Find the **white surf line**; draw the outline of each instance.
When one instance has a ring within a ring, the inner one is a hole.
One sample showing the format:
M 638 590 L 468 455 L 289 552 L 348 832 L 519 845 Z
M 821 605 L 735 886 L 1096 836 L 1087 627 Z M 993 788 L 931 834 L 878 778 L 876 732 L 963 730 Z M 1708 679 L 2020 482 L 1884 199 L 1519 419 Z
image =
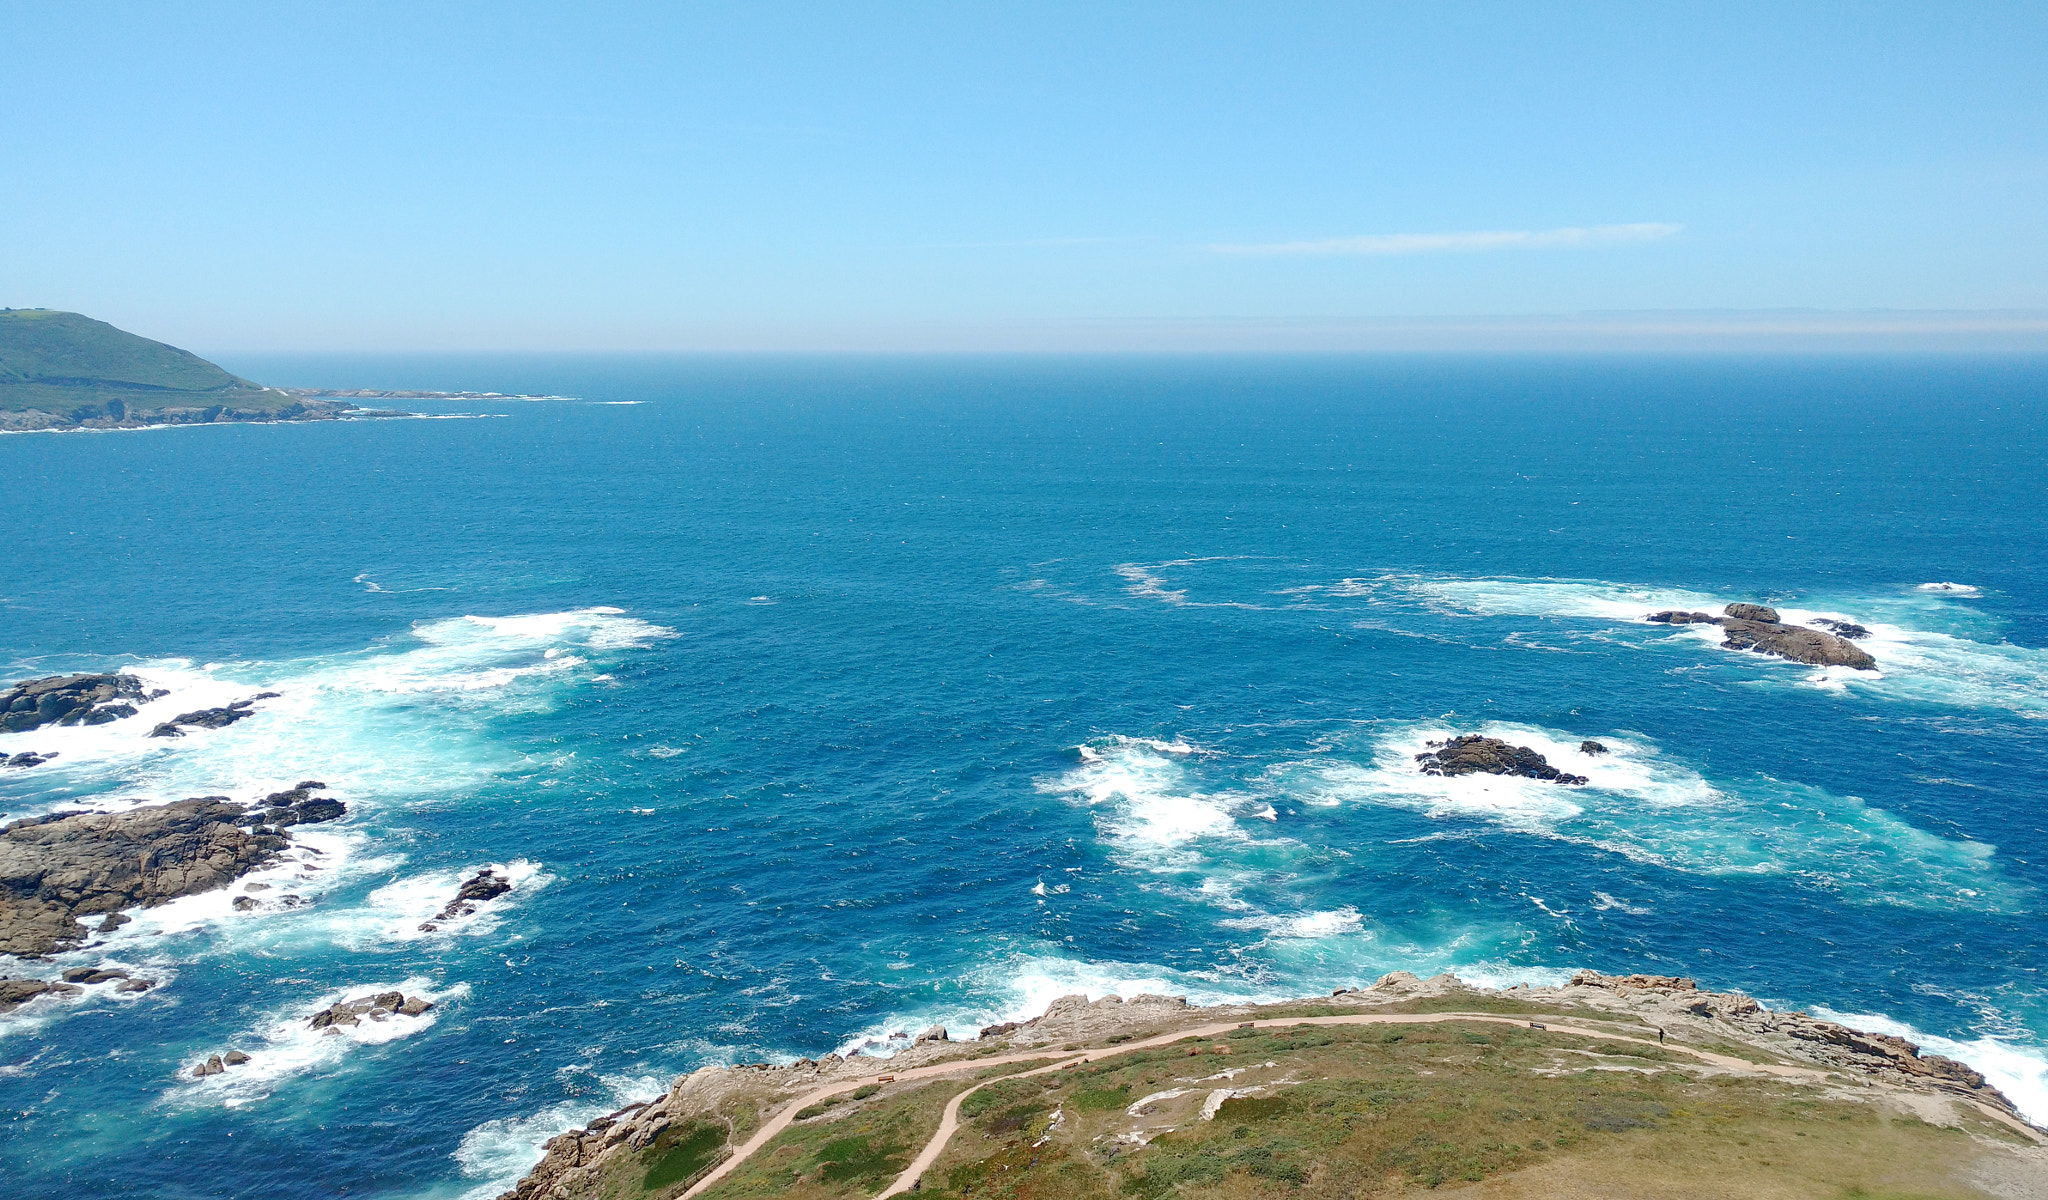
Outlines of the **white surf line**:
M 1436 1014 L 1360 1014 L 1221 1023 L 1183 1029 L 1115 1047 L 1082 1052 L 1046 1050 L 937 1064 L 886 1075 L 890 1082 L 935 1078 L 968 1070 L 1075 1054 L 1073 1058 L 1035 1070 L 988 1080 L 955 1096 L 946 1106 L 938 1129 L 911 1165 L 876 1200 L 908 1192 L 935 1161 L 957 1129 L 959 1106 L 969 1094 L 990 1083 L 1033 1076 L 1194 1038 L 1212 1037 L 1241 1028 L 1283 1028 L 1306 1025 L 1430 1024 L 1457 1021 L 1493 1023 L 1674 1050 L 1730 1070 L 1815 1082 L 1823 1081 L 1833 1072 L 1812 1068 L 1753 1062 L 1673 1042 L 1665 1043 L 1585 1027 L 1480 1013 L 1444 1013 Z M 678 1200 L 689 1200 L 705 1191 L 788 1127 L 799 1110 L 824 1098 L 884 1080 L 878 1074 L 833 1085 L 797 1097 L 709 1175 L 685 1191 Z M 2042 1145 L 2048 1142 L 2039 1130 L 1974 1099 L 1971 1103 L 1987 1115 Z

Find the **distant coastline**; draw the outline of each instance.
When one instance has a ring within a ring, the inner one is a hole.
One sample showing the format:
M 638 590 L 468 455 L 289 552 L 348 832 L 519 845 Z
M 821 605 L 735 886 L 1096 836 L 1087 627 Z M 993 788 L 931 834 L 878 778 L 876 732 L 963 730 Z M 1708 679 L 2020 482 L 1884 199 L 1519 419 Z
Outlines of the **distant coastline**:
M 273 423 L 428 415 L 363 406 L 365 400 L 417 400 L 496 401 L 562 399 L 569 397 L 514 395 L 493 392 L 294 388 L 270 387 L 238 376 L 187 351 L 121 330 L 80 314 L 44 309 L 0 309 L 0 433 L 96 431 L 229 423 Z
M 401 390 L 289 388 L 277 389 L 302 400 L 325 400 L 332 399 L 355 400 L 371 399 L 380 400 L 465 400 L 510 401 L 572 400 L 579 398 L 559 395 L 514 394 L 496 392 Z

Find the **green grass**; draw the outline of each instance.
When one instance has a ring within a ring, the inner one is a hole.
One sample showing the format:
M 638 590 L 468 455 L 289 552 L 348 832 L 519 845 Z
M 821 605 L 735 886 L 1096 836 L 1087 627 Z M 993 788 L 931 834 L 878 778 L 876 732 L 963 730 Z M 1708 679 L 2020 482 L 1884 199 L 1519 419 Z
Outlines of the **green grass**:
M 670 1127 L 642 1152 L 641 1161 L 647 1166 L 641 1185 L 644 1192 L 656 1192 L 691 1179 L 713 1164 L 726 1144 L 727 1134 L 722 1125 L 694 1123 Z
M 124 416 L 136 409 L 225 407 L 245 411 L 278 411 L 299 402 L 293 397 L 240 378 L 190 352 L 136 335 L 76 313 L 31 309 L 0 311 L 0 411 L 40 410 L 79 420 Z

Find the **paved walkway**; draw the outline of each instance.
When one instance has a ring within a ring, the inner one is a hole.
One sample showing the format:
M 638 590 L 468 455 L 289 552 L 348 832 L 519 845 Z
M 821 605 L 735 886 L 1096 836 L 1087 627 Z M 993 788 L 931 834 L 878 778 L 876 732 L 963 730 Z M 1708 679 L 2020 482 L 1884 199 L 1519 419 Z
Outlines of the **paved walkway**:
M 930 1079 L 1003 1065 L 1054 1058 L 1062 1060 L 1030 1071 L 984 1081 L 955 1095 L 946 1106 L 938 1128 L 914 1160 L 876 1200 L 908 1192 L 938 1158 L 958 1128 L 959 1109 L 967 1097 L 987 1084 L 1043 1074 L 1138 1051 L 1166 1046 L 1190 1038 L 1211 1038 L 1245 1026 L 1263 1029 L 1303 1026 L 1428 1024 L 1457 1021 L 1501 1024 L 1651 1047 L 1686 1054 L 1707 1063 L 1730 1070 L 1812 1082 L 1825 1079 L 1830 1072 L 1813 1068 L 1754 1062 L 1674 1042 L 1667 1043 L 1554 1021 L 1476 1013 L 1380 1014 L 1363 1013 L 1317 1017 L 1298 1017 L 1212 1024 L 1180 1029 L 1142 1040 L 1081 1052 L 1047 1049 L 955 1061 L 861 1077 L 808 1092 L 788 1104 L 712 1172 L 683 1193 L 682 1200 L 702 1194 L 791 1125 L 797 1113 L 810 1104 L 889 1078 L 896 1083 Z M 1979 1102 L 1978 1109 L 2040 1143 L 2046 1141 L 2037 1130 Z

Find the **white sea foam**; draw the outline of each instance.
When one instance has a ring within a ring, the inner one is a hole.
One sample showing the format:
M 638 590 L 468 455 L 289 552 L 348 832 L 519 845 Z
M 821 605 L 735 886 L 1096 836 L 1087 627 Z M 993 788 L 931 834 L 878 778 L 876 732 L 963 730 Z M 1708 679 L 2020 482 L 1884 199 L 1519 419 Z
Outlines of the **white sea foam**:
M 1081 765 L 1053 780 L 1040 781 L 1039 790 L 1066 797 L 1096 811 L 1098 826 L 1128 863 L 1153 867 L 1181 868 L 1198 862 L 1190 844 L 1204 840 L 1248 840 L 1249 834 L 1238 824 L 1237 815 L 1256 816 L 1261 805 L 1252 797 L 1234 793 L 1207 793 L 1194 789 L 1186 763 L 1204 751 L 1181 740 L 1110 737 L 1097 739 L 1075 749 Z
M 89 960 L 73 955 L 56 955 L 46 964 L 31 965 L 18 960 L 8 963 L 9 977 L 60 982 L 63 970 L 82 965 L 126 971 L 131 978 L 147 979 L 157 986 L 145 992 L 119 992 L 120 979 L 99 984 L 77 985 L 79 990 L 66 994 L 46 993 L 0 1016 L 0 1038 L 19 1033 L 36 1031 L 81 1009 L 150 1002 L 163 998 L 160 990 L 176 980 L 176 967 L 161 957 L 134 953 L 122 957 L 95 953 Z
M 435 871 L 400 879 L 373 890 L 362 905 L 330 915 L 328 936 L 335 944 L 358 951 L 403 943 L 486 936 L 497 931 L 512 908 L 555 879 L 533 861 L 521 859 L 505 863 L 489 863 L 453 871 Z M 437 918 L 464 881 L 475 876 L 480 869 L 487 869 L 511 882 L 511 890 L 493 899 L 475 904 L 475 914 L 442 920 Z M 435 930 L 422 930 L 422 924 L 435 924 Z
M 1176 606 L 1254 608 L 1259 606 L 1232 601 L 1216 602 L 1192 602 L 1187 599 L 1187 589 L 1172 587 L 1164 572 L 1171 569 L 1193 566 L 1214 562 L 1235 561 L 1244 556 L 1211 556 L 1173 560 L 1156 563 L 1123 563 L 1113 568 L 1116 573 L 1127 581 L 1125 591 L 1133 597 L 1157 601 Z
M 453 1155 L 465 1179 L 481 1181 L 463 1194 L 464 1200 L 489 1200 L 511 1187 L 542 1158 L 546 1141 L 632 1103 L 651 1101 L 666 1093 L 668 1081 L 651 1076 L 603 1075 L 598 1080 L 605 1090 L 602 1098 L 580 1098 L 557 1103 L 530 1114 L 487 1121 L 465 1133 Z
M 1245 978 L 1213 972 L 1191 972 L 1150 964 L 1081 961 L 1053 953 L 1013 955 L 966 972 L 960 998 L 934 1001 L 888 1016 L 853 1033 L 837 1048 L 839 1053 L 886 1057 L 911 1043 L 889 1036 L 896 1032 L 915 1033 L 934 1024 L 945 1025 L 955 1040 L 969 1039 L 987 1025 L 1039 1017 L 1055 999 L 1079 993 L 1094 1001 L 1113 994 L 1127 1000 L 1142 993 L 1185 997 L 1193 1004 L 1210 1004 L 1289 998 L 1292 990 L 1265 988 Z
M 246 875 L 228 887 L 179 898 L 161 906 L 126 910 L 132 921 L 108 934 L 100 935 L 75 954 L 94 962 L 100 954 L 138 953 L 150 948 L 178 948 L 177 953 L 191 953 L 176 940 L 181 935 L 208 933 L 211 953 L 279 948 L 305 941 L 325 944 L 333 939 L 329 927 L 336 915 L 322 903 L 323 897 L 358 879 L 392 868 L 399 860 L 365 853 L 366 839 L 353 831 L 294 827 L 294 844 L 279 860 Z M 255 900 L 255 907 L 237 911 L 236 899 Z
M 1436 818 L 1482 821 L 1510 832 L 1577 842 L 1676 870 L 1713 875 L 1786 875 L 1854 902 L 1982 911 L 2021 911 L 2032 891 L 2007 877 L 1989 844 L 1936 837 L 1858 799 L 1767 777 L 1713 784 L 1688 765 L 1666 758 L 1647 737 L 1601 733 L 1609 753 L 1591 756 L 1578 750 L 1580 735 L 1496 722 L 1476 730 L 1540 752 L 1555 768 L 1589 778 L 1585 787 L 1484 773 L 1454 777 L 1424 775 L 1414 760 L 1430 743 L 1475 730 L 1422 723 L 1385 733 L 1372 746 L 1370 759 L 1319 758 L 1280 771 L 1281 780 L 1311 804 L 1366 803 L 1412 809 Z
M 1864 624 L 1871 634 L 1856 643 L 1878 660 L 1876 672 L 1840 667 L 1812 668 L 1748 651 L 1720 649 L 1723 632 L 1715 625 L 1670 626 L 1656 631 L 1669 641 L 1715 648 L 1719 654 L 1755 663 L 1763 686 L 1806 686 L 1896 700 L 1962 707 L 1999 707 L 2033 719 L 2048 719 L 2048 650 L 1985 639 L 1995 633 L 1993 622 L 1953 600 L 1981 594 L 1966 585 L 1943 583 L 1889 596 L 1836 598 L 1819 607 L 1774 604 L 1785 624 L 1810 626 L 1821 618 Z M 1520 616 L 1596 620 L 1642 626 L 1645 615 L 1664 608 L 1719 613 L 1727 602 L 1756 597 L 1724 597 L 1674 589 L 1641 588 L 1596 581 L 1495 579 L 1439 579 L 1391 576 L 1377 579 L 1345 581 L 1350 590 L 1332 589 L 1332 594 L 1386 596 L 1403 590 L 1436 611 L 1484 616 Z
M 585 681 L 588 656 L 639 647 L 674 633 L 612 608 L 504 617 L 470 616 L 420 623 L 404 638 L 365 651 L 278 663 L 209 663 L 168 658 L 114 665 L 171 694 L 145 704 L 138 716 L 99 725 L 0 734 L 0 755 L 29 749 L 60 752 L 58 761 L 36 768 L 36 785 L 52 798 L 89 795 L 95 808 L 112 807 L 117 796 L 140 804 L 209 793 L 249 800 L 306 779 L 322 779 L 353 808 L 387 799 L 460 791 L 497 772 L 517 770 L 522 760 L 495 745 L 484 726 L 493 716 L 550 707 L 560 687 Z M 224 705 L 264 690 L 282 694 L 256 703 L 254 715 L 219 730 L 194 729 L 178 739 L 148 737 L 152 726 L 181 712 Z
M 2037 1043 L 2018 1043 L 1993 1036 L 1981 1036 L 1965 1041 L 1925 1034 L 1907 1024 L 1881 1014 L 1840 1012 L 1818 1005 L 1811 1010 L 1818 1017 L 1864 1031 L 1902 1037 L 1919 1045 L 1923 1053 L 1935 1053 L 1966 1063 L 1984 1075 L 1987 1081 L 2008 1097 L 2028 1120 L 2038 1124 L 2048 1123 L 2048 1050 Z
M 1349 905 L 1336 909 L 1287 915 L 1279 914 L 1261 914 L 1224 920 L 1219 923 L 1222 927 L 1263 932 L 1270 938 L 1285 939 L 1316 939 L 1363 932 L 1363 923 L 1359 910 Z
M 446 1005 L 469 994 L 466 983 L 441 988 L 425 977 L 414 976 L 395 982 L 370 982 L 336 989 L 273 1012 L 255 1026 L 181 1062 L 177 1071 L 180 1082 L 165 1094 L 165 1100 L 172 1105 L 240 1107 L 270 1097 L 289 1079 L 319 1070 L 336 1068 L 361 1047 L 379 1045 L 414 1035 L 434 1026 Z M 311 1029 L 310 1016 L 333 1004 L 393 990 L 432 1001 L 436 1007 L 417 1016 L 392 1015 L 379 1022 L 364 1017 L 357 1025 Z M 191 1078 L 192 1069 L 211 1055 L 232 1049 L 248 1054 L 251 1061 L 199 1079 Z

